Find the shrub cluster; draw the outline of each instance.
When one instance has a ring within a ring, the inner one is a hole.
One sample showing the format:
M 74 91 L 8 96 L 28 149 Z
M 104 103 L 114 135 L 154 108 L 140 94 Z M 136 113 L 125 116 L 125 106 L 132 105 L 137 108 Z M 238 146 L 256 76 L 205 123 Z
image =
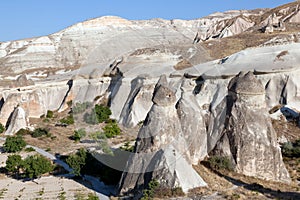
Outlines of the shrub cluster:
M 94 109 L 98 119 L 100 123 L 107 121 L 112 113 L 109 107 L 101 105 L 95 105 L 95 108 Z
M 17 136 L 30 135 L 34 138 L 44 137 L 43 136 L 49 137 L 53 138 L 52 137 L 51 133 L 50 133 L 48 128 L 43 128 L 39 127 L 39 128 L 34 129 L 36 130 L 31 131 L 28 129 L 20 129 L 16 134 Z
M 7 137 L 5 142 L 3 146 L 5 152 L 12 153 L 18 152 L 22 150 L 26 145 L 26 143 L 23 138 L 22 136 L 18 135 L 16 136 L 9 136 Z
M 231 171 L 233 170 L 233 166 L 229 158 L 228 157 L 218 156 L 211 156 L 208 160 L 208 162 L 211 168 L 217 170 L 226 170 Z
M 72 172 L 75 176 L 79 176 L 81 175 L 81 171 L 86 162 L 87 155 L 86 151 L 82 148 L 81 148 L 74 154 L 69 155 L 66 160 L 66 162 L 73 170 L 73 172 Z
M 143 198 L 142 196 L 141 200 L 149 200 L 154 198 L 155 191 L 160 187 L 160 186 L 159 182 L 155 179 L 151 180 L 148 184 L 148 188 L 143 190 Z
M 37 178 L 46 173 L 53 171 L 54 167 L 51 162 L 51 161 L 40 155 L 35 155 L 29 156 L 23 160 L 22 159 L 20 155 L 9 155 L 6 161 L 6 167 L 5 167 L 8 172 L 14 176 L 18 177 L 17 178 L 21 176 L 23 178 Z
M 60 120 L 60 123 L 69 125 L 74 124 L 74 121 L 73 114 L 69 114 L 68 116 Z
M 51 137 L 51 135 L 48 129 L 44 128 L 39 128 L 35 129 L 35 130 L 31 132 L 31 136 L 35 138 L 36 138 L 44 136 Z
M 143 192 L 143 198 L 142 196 L 141 200 L 150 200 L 156 198 L 164 198 L 162 199 L 173 197 L 178 197 L 183 196 L 185 195 L 181 187 L 170 188 L 162 187 L 156 179 L 154 179 L 149 182 L 147 189 L 144 189 Z
M 112 122 L 107 123 L 103 128 L 104 133 L 107 138 L 111 138 L 121 134 L 121 130 L 118 125 L 115 121 L 110 121 Z

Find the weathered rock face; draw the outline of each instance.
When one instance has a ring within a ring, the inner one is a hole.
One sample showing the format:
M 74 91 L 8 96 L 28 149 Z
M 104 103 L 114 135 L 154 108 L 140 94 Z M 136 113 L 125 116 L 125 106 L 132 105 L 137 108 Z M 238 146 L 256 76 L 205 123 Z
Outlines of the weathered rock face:
M 272 125 L 265 102 L 264 88 L 260 81 L 258 81 L 250 71 L 247 74 L 241 73 L 236 77 L 232 79 L 229 85 L 229 93 L 226 99 L 227 103 L 226 110 L 226 115 L 225 128 L 214 150 L 214 153 L 229 157 L 233 161 L 236 171 L 243 174 L 269 180 L 289 182 L 291 180 L 282 160 L 280 147 L 277 142 L 277 137 Z
M 206 184 L 198 174 L 194 170 L 186 158 L 188 155 L 188 147 L 181 129 L 181 125 L 175 106 L 176 101 L 174 89 L 169 86 L 171 85 L 166 84 L 166 79 L 162 77 L 156 86 L 153 101 L 154 104 L 148 114 L 143 126 L 139 132 L 136 142 L 135 153 L 130 157 L 125 171 L 120 182 L 119 189 L 121 193 L 129 191 L 132 189 L 141 189 L 148 186 L 147 185 L 151 179 L 158 179 L 162 186 L 170 188 L 178 187 L 182 187 L 183 191 L 185 192 L 195 187 L 205 186 Z
M 224 13 L 216 13 L 204 18 L 193 20 L 167 20 L 157 19 L 141 21 L 132 21 L 115 17 L 103 17 L 80 23 L 49 36 L 18 41 L 0 43 L 1 84 L 0 122 L 6 124 L 7 120 L 16 106 L 20 104 L 19 114 L 13 114 L 22 121 L 10 126 L 7 132 L 12 135 L 18 127 L 24 127 L 23 109 L 28 117 L 38 117 L 50 110 L 62 111 L 68 107 L 66 102 L 99 102 L 106 99 L 112 111 L 112 117 L 126 127 L 133 127 L 145 120 L 144 124 L 139 132 L 136 144 L 136 152 L 131 155 L 119 186 L 120 192 L 143 188 L 152 178 L 157 179 L 166 187 L 182 187 L 184 191 L 196 187 L 206 185 L 191 166 L 204 158 L 213 151 L 219 154 L 229 156 L 235 165 L 236 172 L 271 180 L 288 181 L 288 175 L 282 161 L 274 130 L 268 116 L 267 110 L 279 104 L 285 104 L 300 109 L 299 74 L 300 52 L 299 33 L 294 33 L 287 36 L 278 36 L 264 43 L 262 47 L 246 49 L 220 60 L 211 61 L 208 51 L 198 41 L 226 37 L 253 30 L 258 36 L 257 30 L 265 26 L 277 27 L 282 22 L 286 23 L 299 21 L 299 3 L 297 2 L 276 9 L 251 11 L 231 11 Z M 243 73 L 231 80 L 240 71 L 254 71 L 257 75 Z M 19 76 L 24 70 L 28 75 Z M 167 75 L 162 77 L 158 80 L 163 73 Z M 11 84 L 6 83 L 12 79 Z
M 251 27 L 253 27 L 255 23 L 245 16 L 242 15 L 232 19 L 227 19 L 219 22 L 215 24 L 208 29 L 204 38 L 202 39 L 205 40 L 206 40 L 214 38 L 222 38 L 231 36 L 239 34 L 243 32 Z
M 7 130 L 6 129 L 5 135 L 12 135 L 19 131 L 20 129 L 25 128 L 23 129 L 28 128 L 28 124 L 29 125 L 27 116 L 24 110 L 24 109 L 19 106 L 15 108 L 15 109 L 11 115 L 9 122 L 9 124 Z
M 23 90 L 12 89 L 12 90 L 2 92 L 4 101 L 3 105 L 0 112 L 0 123 L 6 124 L 8 118 L 10 114 L 18 104 L 28 113 L 28 117 L 34 117 L 38 118 L 49 110 L 58 110 L 61 105 L 64 98 L 69 88 L 65 82 L 61 83 L 56 83 L 56 85 L 50 84 L 46 84 L 42 87 L 38 86 L 32 86 Z
M 189 158 L 190 163 L 196 164 L 206 156 L 207 156 L 207 126 L 208 112 L 204 109 L 202 109 L 197 101 L 197 96 L 193 92 L 196 85 L 194 81 L 188 79 L 184 79 L 180 88 L 182 92 L 179 100 L 176 106 L 178 115 L 180 120 L 182 132 L 185 140 L 188 146 L 187 153 L 188 151 Z

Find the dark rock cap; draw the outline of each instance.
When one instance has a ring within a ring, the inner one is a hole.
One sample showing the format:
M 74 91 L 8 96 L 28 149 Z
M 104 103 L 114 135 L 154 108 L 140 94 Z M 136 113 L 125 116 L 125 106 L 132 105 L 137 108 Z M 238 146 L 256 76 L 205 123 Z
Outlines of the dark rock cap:
M 260 80 L 259 80 L 254 76 L 253 72 L 250 71 L 246 73 L 245 72 L 241 72 L 235 77 L 231 80 L 228 86 L 228 90 L 234 92 L 238 94 L 239 94 L 260 95 L 265 93 L 265 90 L 263 85 Z

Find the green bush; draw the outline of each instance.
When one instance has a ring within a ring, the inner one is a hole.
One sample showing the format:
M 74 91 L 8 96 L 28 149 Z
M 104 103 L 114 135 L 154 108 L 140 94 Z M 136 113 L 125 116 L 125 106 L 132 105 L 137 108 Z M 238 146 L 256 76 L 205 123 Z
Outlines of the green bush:
M 3 133 L 5 130 L 5 128 L 1 122 L 0 124 L 0 133 Z
M 27 152 L 34 152 L 36 150 L 32 147 L 29 147 L 24 150 Z
M 48 109 L 46 116 L 46 118 L 53 118 L 54 114 L 53 111 L 49 110 Z
M 20 155 L 13 154 L 15 155 L 9 155 L 6 161 L 6 167 L 5 165 L 6 170 L 10 173 L 16 174 L 18 175 L 20 171 L 20 169 L 24 166 L 23 161 Z
M 72 114 L 71 114 L 66 117 L 60 120 L 60 124 L 61 123 L 69 125 L 74 124 L 74 119 Z
M 12 153 L 14 153 L 20 151 L 26 146 L 26 142 L 24 140 L 22 136 L 18 135 L 16 136 L 9 136 L 7 137 L 5 142 L 3 146 L 5 152 Z
M 74 136 L 73 134 L 72 139 L 76 141 L 76 142 L 80 141 L 80 139 L 86 136 L 86 132 L 84 128 L 80 128 L 82 129 L 76 130 L 74 132 Z
M 109 107 L 102 105 L 95 105 L 95 106 L 94 110 L 97 116 L 99 122 L 101 123 L 107 121 L 112 113 Z
M 76 176 L 80 176 L 81 174 L 81 170 L 83 166 L 84 166 L 86 162 L 86 158 L 87 156 L 86 151 L 82 148 L 81 148 L 74 154 L 69 155 L 67 159 L 66 158 L 66 162 L 73 170 L 72 174 L 73 173 Z
M 121 130 L 118 126 L 116 122 L 112 122 L 107 124 L 106 124 L 104 128 L 103 129 L 104 133 L 107 138 L 111 138 L 121 134 Z
M 25 177 L 30 178 L 35 178 L 39 177 L 44 174 L 53 171 L 54 167 L 51 162 L 51 161 L 44 157 L 40 155 L 34 155 L 32 156 L 28 156 L 24 161 L 24 167 Z
M 218 156 L 211 156 L 208 160 L 208 162 L 211 168 L 217 170 L 227 170 L 232 171 L 233 169 L 232 163 L 231 162 L 229 158 L 228 157 Z
M 291 158 L 299 158 L 300 156 L 300 140 L 298 140 L 293 143 L 289 142 L 283 144 L 281 148 L 283 156 Z
M 50 137 L 51 135 L 49 132 L 49 130 L 44 128 L 38 128 L 34 130 L 31 134 L 31 136 L 35 138 L 45 136 Z
M 22 159 L 20 155 L 12 155 L 8 157 L 6 161 L 6 168 L 8 172 L 13 174 L 17 176 L 18 177 L 20 172 L 24 172 L 23 177 L 28 178 L 36 178 L 42 175 L 43 174 L 53 171 L 54 167 L 51 162 L 51 161 L 42 156 L 38 155 L 29 156 L 23 160 Z
M 150 181 L 148 185 L 148 188 L 143 190 L 143 198 L 142 196 L 141 200 L 150 200 L 154 198 L 155 192 L 160 186 L 159 182 L 155 179 L 154 179 Z

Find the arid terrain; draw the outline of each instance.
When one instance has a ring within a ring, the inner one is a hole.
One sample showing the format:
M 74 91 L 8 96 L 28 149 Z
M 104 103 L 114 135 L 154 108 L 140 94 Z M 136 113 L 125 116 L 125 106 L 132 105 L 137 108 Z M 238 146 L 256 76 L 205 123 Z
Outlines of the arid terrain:
M 78 23 L 58 32 L 45 36 L 0 43 L 0 105 L 1 155 L 0 198 L 7 199 L 164 199 L 300 199 L 300 80 L 300 3 L 296 1 L 273 9 L 233 10 L 222 13 L 214 13 L 206 17 L 192 20 L 129 20 L 113 16 L 105 16 Z M 43 156 L 54 168 L 43 173 L 38 171 L 30 161 L 36 153 Z M 22 149 L 9 149 L 8 141 L 21 138 L 24 142 Z M 19 161 L 9 168 L 8 157 Z

